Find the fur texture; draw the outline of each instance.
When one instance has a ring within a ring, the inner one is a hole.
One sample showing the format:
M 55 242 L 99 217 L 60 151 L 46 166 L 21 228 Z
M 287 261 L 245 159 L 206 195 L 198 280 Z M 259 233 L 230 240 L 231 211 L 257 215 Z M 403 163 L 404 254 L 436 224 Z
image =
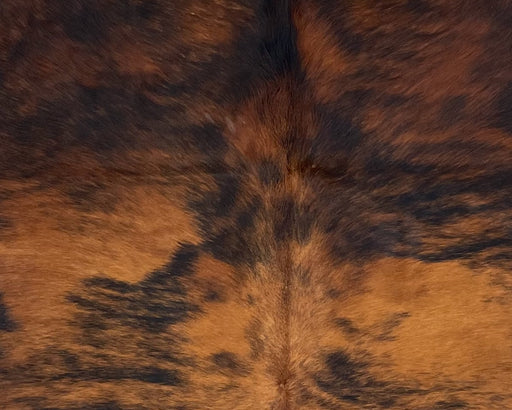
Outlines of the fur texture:
M 1 0 L 0 11 L 0 405 L 1 409 L 512 409 L 512 2 L 501 0 Z

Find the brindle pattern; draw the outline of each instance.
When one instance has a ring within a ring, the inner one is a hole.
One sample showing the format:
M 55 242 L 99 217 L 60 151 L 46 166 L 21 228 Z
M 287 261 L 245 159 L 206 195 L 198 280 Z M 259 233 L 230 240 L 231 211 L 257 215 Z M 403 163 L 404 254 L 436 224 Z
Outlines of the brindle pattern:
M 173 0 L 3 0 L 0 4 L 0 406 L 6 409 L 504 409 L 512 407 L 512 4 L 507 0 Z

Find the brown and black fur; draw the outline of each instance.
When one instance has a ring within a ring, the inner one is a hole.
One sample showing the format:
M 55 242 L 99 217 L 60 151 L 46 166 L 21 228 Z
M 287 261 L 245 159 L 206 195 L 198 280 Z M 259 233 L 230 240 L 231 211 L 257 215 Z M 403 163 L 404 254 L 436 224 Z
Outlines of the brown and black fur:
M 1 0 L 0 5 L 0 409 L 512 409 L 512 3 L 506 0 Z

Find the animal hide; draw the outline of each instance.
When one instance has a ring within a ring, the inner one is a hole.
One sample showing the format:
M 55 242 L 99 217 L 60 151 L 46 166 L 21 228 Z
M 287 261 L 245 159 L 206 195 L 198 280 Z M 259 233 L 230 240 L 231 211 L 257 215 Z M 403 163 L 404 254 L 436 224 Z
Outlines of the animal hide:
M 512 409 L 512 1 L 496 0 L 0 0 L 0 409 L 175 409 L 275 409 Z

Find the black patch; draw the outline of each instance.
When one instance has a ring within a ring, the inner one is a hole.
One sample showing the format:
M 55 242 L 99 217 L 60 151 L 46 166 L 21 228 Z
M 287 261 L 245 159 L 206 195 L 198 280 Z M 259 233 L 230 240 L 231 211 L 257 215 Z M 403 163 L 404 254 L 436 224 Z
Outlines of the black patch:
M 366 368 L 365 363 L 355 361 L 346 353 L 342 351 L 338 351 L 328 355 L 326 359 L 326 364 L 330 372 L 343 382 L 349 385 L 358 385 L 361 383 L 357 380 L 361 375 L 362 370 Z
M 215 365 L 224 370 L 227 370 L 233 373 L 242 375 L 247 373 L 247 369 L 242 364 L 234 353 L 225 351 L 214 354 L 211 359 Z
M 351 334 L 355 334 L 359 332 L 359 329 L 355 326 L 354 325 L 352 321 L 346 318 L 337 318 L 336 320 L 335 318 L 335 323 L 342 329 L 344 333 Z
M 338 351 L 330 354 L 326 357 L 325 363 L 330 376 L 317 380 L 319 387 L 326 391 L 339 397 L 341 400 L 353 403 L 358 403 L 364 400 L 365 388 L 370 387 L 374 387 L 376 382 L 366 372 L 366 364 L 362 362 L 358 362 L 354 360 L 346 353 L 342 351 Z
M 317 107 L 318 113 L 321 123 L 321 130 L 315 142 L 319 146 L 315 146 L 316 150 L 328 153 L 335 154 L 339 152 L 350 154 L 362 143 L 364 136 L 360 128 L 356 125 L 352 119 L 340 115 L 338 109 L 334 107 L 322 106 Z
M 151 17 L 155 16 L 159 9 L 157 2 L 154 0 L 149 0 L 133 1 L 121 0 L 114 2 L 106 2 L 99 0 L 71 0 L 63 4 L 55 0 L 51 0 L 49 7 L 55 14 L 54 18 L 63 28 L 65 33 L 73 40 L 94 46 L 108 40 L 108 35 L 111 30 L 115 30 L 116 26 L 120 24 L 124 24 L 137 25 L 146 23 Z M 165 15 L 169 19 L 173 16 Z M 174 22 L 168 21 L 169 25 Z
M 512 253 L 508 252 L 512 239 L 512 231 L 482 232 L 476 235 L 469 233 L 460 237 L 439 237 L 440 246 L 421 244 L 426 234 L 436 234 L 435 230 L 426 231 L 414 229 L 418 222 L 434 229 L 442 225 L 470 215 L 483 215 L 490 212 L 508 210 L 511 206 L 512 178 L 511 170 L 505 169 L 500 171 L 484 174 L 471 178 L 455 178 L 449 172 L 444 179 L 442 170 L 435 171 L 436 178 L 432 178 L 432 172 L 418 173 L 416 186 L 408 192 L 395 196 L 378 196 L 373 199 L 379 206 L 380 211 L 403 215 L 405 218 L 397 218 L 395 222 L 396 242 L 397 248 L 384 248 L 383 250 L 395 256 L 411 256 L 424 260 L 434 262 L 459 259 L 474 262 L 479 261 L 502 266 L 512 260 Z M 380 175 L 375 174 L 374 181 L 379 181 L 383 184 L 389 183 L 390 176 L 400 177 L 402 171 L 392 167 Z M 472 205 L 458 196 L 472 193 L 486 202 Z M 428 242 L 435 243 L 435 237 Z M 490 256 L 490 252 L 500 256 Z M 366 228 L 360 230 L 366 233 Z
M 396 386 L 387 382 L 376 380 L 368 371 L 368 363 L 356 360 L 344 351 L 338 351 L 327 355 L 325 361 L 326 371 L 317 375 L 316 380 L 318 386 L 326 392 L 336 397 L 341 401 L 350 403 L 353 405 L 377 406 L 387 408 L 395 406 L 403 396 L 419 393 L 421 391 L 401 386 Z
M 155 15 L 158 11 L 159 10 L 158 3 L 156 0 L 146 0 L 139 2 L 135 7 L 135 11 L 137 16 L 140 18 L 145 20 L 150 18 Z
M 327 296 L 332 299 L 337 299 L 341 296 L 342 292 L 341 291 L 337 289 L 332 288 L 327 291 Z
M 454 219 L 471 215 L 472 210 L 476 210 L 480 207 L 471 207 L 462 205 L 446 206 L 443 204 L 434 204 L 436 203 L 429 204 L 427 203 L 413 210 L 412 214 L 419 220 L 425 221 L 434 225 L 440 226 L 444 223 Z
M 100 87 L 94 88 L 84 87 L 80 87 L 77 93 L 77 97 L 76 102 L 78 111 L 73 111 L 73 116 L 79 115 L 80 121 L 75 127 L 75 134 L 78 140 L 84 142 L 96 150 L 101 151 L 118 148 L 122 143 L 122 138 L 121 134 L 131 120 L 130 113 L 133 111 L 129 105 L 133 100 L 128 89 L 123 89 L 107 87 Z
M 203 243 L 202 248 L 216 258 L 229 264 L 238 265 L 242 264 L 251 265 L 257 260 L 257 250 L 252 247 L 251 235 L 244 232 L 238 231 L 236 227 L 229 227 L 227 228 L 222 228 L 219 232 L 208 237 L 208 239 Z
M 213 289 L 209 289 L 206 293 L 204 297 L 205 301 L 210 302 L 217 302 L 222 301 L 222 297 L 220 293 L 217 290 Z
M 123 410 L 124 408 L 119 402 L 113 401 L 107 401 L 103 402 L 99 402 L 89 403 L 82 406 L 71 409 L 72 410 Z
M 262 205 L 261 199 L 256 197 L 250 202 L 249 206 L 241 211 L 236 217 L 236 225 L 238 229 L 245 231 L 249 231 L 254 229 L 254 225 L 257 218 L 261 211 Z
M 216 200 L 213 204 L 213 216 L 219 217 L 227 215 L 231 210 L 235 203 L 240 187 L 240 180 L 238 176 L 231 174 L 218 174 L 213 176 L 218 186 L 218 195 L 216 195 Z
M 181 384 L 181 380 L 179 376 L 178 371 L 165 369 L 157 367 L 131 367 L 127 366 L 121 367 L 108 366 L 96 367 L 87 367 L 79 368 L 72 372 L 67 372 L 60 374 L 55 374 L 52 380 L 60 380 L 67 379 L 85 381 L 106 381 L 131 380 L 160 385 L 175 386 Z
M 206 164 L 216 162 L 217 157 L 224 152 L 226 145 L 220 127 L 214 124 L 187 123 L 182 117 L 182 107 L 178 104 L 162 106 L 151 101 L 145 94 L 143 89 L 133 87 L 133 79 L 114 77 L 109 82 L 109 86 L 88 87 L 82 86 L 69 86 L 57 100 L 41 102 L 34 114 L 22 117 L 4 113 L 4 126 L 7 132 L 17 137 L 13 143 L 18 147 L 9 158 L 5 167 L 8 173 L 20 173 L 27 177 L 39 175 L 38 168 L 48 167 L 50 160 L 69 147 L 83 146 L 100 155 L 102 160 L 108 155 L 116 155 L 120 150 L 153 147 L 178 153 L 186 153 L 195 157 Z M 148 137 L 140 139 L 140 131 L 149 131 Z M 21 151 L 24 155 L 13 155 Z
M 148 383 L 167 385 L 171 386 L 175 386 L 179 384 L 180 380 L 176 371 L 171 371 L 155 367 L 151 368 L 136 369 L 135 379 Z
M 450 246 L 446 246 L 437 252 L 423 252 L 418 256 L 420 260 L 431 262 L 437 262 L 461 259 L 467 259 L 475 257 L 478 253 L 497 248 L 498 250 L 503 249 L 510 249 L 512 246 L 512 231 L 507 236 L 474 238 L 470 241 L 469 239 L 460 242 L 460 243 Z M 508 261 L 512 260 L 512 252 L 508 254 Z M 492 263 L 492 257 L 490 261 Z
M 261 46 L 261 51 L 268 61 L 270 74 L 283 75 L 290 72 L 297 72 L 300 66 L 299 59 L 299 55 L 296 42 L 296 31 L 291 19 L 290 0 L 264 0 L 262 7 L 263 18 L 266 23 L 266 31 Z
M 134 286 L 128 283 L 120 281 L 113 279 L 101 277 L 94 277 L 89 279 L 86 279 L 84 283 L 89 287 L 98 287 L 110 291 L 123 294 L 134 291 Z
M 64 4 L 62 14 L 61 22 L 65 32 L 71 39 L 76 41 L 95 44 L 103 40 L 108 32 L 108 21 L 106 18 L 105 11 L 98 8 L 99 5 L 96 1 L 92 0 L 84 2 L 70 1 Z
M 212 360 L 216 365 L 223 368 L 227 368 L 232 370 L 236 370 L 239 365 L 237 361 L 236 356 L 234 353 L 230 352 L 221 352 L 213 355 Z
M 398 94 L 393 94 L 383 93 L 383 94 L 378 97 L 380 97 L 380 101 L 384 107 L 388 108 L 392 108 L 399 107 L 403 108 L 404 105 L 410 102 L 411 98 L 411 97 L 406 96 Z
M 143 280 L 133 284 L 104 277 L 95 277 L 84 280 L 85 287 L 81 293 L 76 292 L 68 296 L 68 300 L 76 305 L 77 311 L 71 325 L 79 327 L 82 332 L 78 344 L 87 346 L 87 350 L 79 354 L 63 348 L 52 348 L 32 358 L 28 367 L 19 371 L 21 377 L 26 380 L 45 378 L 53 380 L 100 381 L 134 380 L 145 383 L 170 386 L 182 385 L 184 383 L 178 366 L 189 365 L 190 361 L 181 350 L 182 337 L 173 330 L 172 325 L 186 320 L 193 314 L 199 311 L 198 307 L 188 302 L 186 290 L 180 279 L 192 274 L 199 250 L 194 245 L 181 245 L 168 265 L 147 275 Z
M 387 146 L 378 146 L 376 147 L 365 147 L 368 151 L 365 156 L 365 170 L 369 175 L 371 181 L 377 186 L 388 184 L 391 180 L 395 180 L 399 177 L 405 177 L 411 175 L 417 175 L 423 177 L 436 170 L 433 165 L 418 164 L 411 162 L 396 159 L 393 156 L 394 149 Z M 420 153 L 425 151 L 428 147 L 421 147 Z
M 285 198 L 275 204 L 273 211 L 274 219 L 274 237 L 278 242 L 282 242 L 291 240 L 295 240 L 302 244 L 310 238 L 314 219 L 312 213 L 302 204 L 298 203 L 292 198 Z
M 135 328 L 140 328 L 150 332 L 163 332 L 167 326 L 186 319 L 197 307 L 187 302 L 185 289 L 180 282 L 180 277 L 191 274 L 199 251 L 193 246 L 184 244 L 175 254 L 170 264 L 149 274 L 146 278 L 137 284 L 132 285 L 119 281 L 107 278 L 93 278 L 86 280 L 85 284 L 89 290 L 85 295 L 72 294 L 67 299 L 72 302 L 81 310 L 89 313 L 91 320 L 84 322 L 85 328 L 91 325 L 108 327 L 120 325 Z
M 47 156 L 52 156 L 69 146 L 78 145 L 87 147 L 96 152 L 102 152 L 132 146 L 137 143 L 132 133 L 128 131 L 130 127 L 145 123 L 148 119 L 143 117 L 145 112 L 151 111 L 153 116 L 163 115 L 162 107 L 148 101 L 144 102 L 145 97 L 139 94 L 131 92 L 126 83 L 116 86 L 90 88 L 81 86 L 68 89 L 59 100 L 45 102 L 39 105 L 36 113 L 30 116 L 15 119 L 8 126 L 16 136 L 16 140 L 30 155 L 35 146 L 44 150 Z
M 484 174 L 470 178 L 455 178 L 450 174 L 451 178 L 442 178 L 442 170 L 437 171 L 439 178 L 433 179 L 426 171 L 424 176 L 418 173 L 418 185 L 408 192 L 394 197 L 380 198 L 382 205 L 389 201 L 398 207 L 401 212 L 407 211 L 423 221 L 436 224 L 440 221 L 447 221 L 441 213 L 458 214 L 484 212 L 494 209 L 509 209 L 512 203 L 509 199 L 512 188 L 512 169 L 504 169 L 496 172 Z M 484 205 L 473 206 L 463 203 L 457 204 L 457 195 L 474 194 L 488 200 Z M 435 219 L 431 220 L 431 215 L 435 215 Z
M 393 331 L 406 319 L 410 317 L 410 314 L 407 312 L 403 312 L 401 313 L 397 313 L 392 315 L 389 319 L 385 320 L 382 325 L 380 333 L 377 337 L 377 341 L 392 341 L 397 339 L 393 334 Z
M 178 31 L 184 28 L 172 21 L 183 4 L 170 4 L 146 0 L 142 1 L 111 1 L 107 2 L 71 0 L 64 5 L 58 0 L 50 0 L 46 8 L 49 28 L 56 27 L 37 37 L 40 44 L 37 49 L 52 52 L 55 37 L 60 36 L 57 27 L 64 26 L 77 41 L 83 41 L 93 46 L 95 55 L 102 61 L 97 68 L 102 72 L 100 84 L 96 87 L 80 87 L 75 81 L 59 84 L 58 98 L 47 100 L 38 95 L 29 97 L 38 103 L 37 112 L 28 116 L 20 116 L 18 108 L 24 104 L 24 99 L 13 93 L 0 97 L 0 120 L 3 131 L 12 137 L 13 149 L 8 151 L 7 161 L 0 162 L 0 168 L 17 177 L 41 176 L 40 170 L 48 167 L 52 159 L 69 147 L 84 146 L 99 154 L 101 160 L 111 163 L 112 158 L 122 149 L 162 149 L 174 153 L 192 156 L 198 149 L 203 155 L 194 158 L 194 164 L 219 162 L 217 155 L 226 145 L 218 126 L 211 124 L 199 124 L 184 113 L 186 107 L 205 100 L 220 106 L 235 106 L 249 96 L 269 75 L 268 55 L 264 57 L 261 50 L 266 35 L 266 24 L 262 24 L 263 12 L 260 3 L 244 1 L 233 7 L 223 8 L 225 21 L 233 21 L 238 32 L 230 45 L 215 47 L 204 54 L 196 45 L 175 43 Z M 111 63 L 110 48 L 101 46 L 111 32 L 115 32 L 118 24 L 125 26 L 146 23 L 146 27 L 138 27 L 129 33 L 133 41 L 145 44 L 158 54 L 155 58 L 162 61 L 175 58 L 175 51 L 170 51 L 166 44 L 175 44 L 183 58 L 176 61 L 182 75 L 169 81 L 160 80 L 150 75 L 121 75 Z M 151 96 L 160 92 L 174 97 L 162 105 L 155 103 Z M 158 29 L 161 17 L 166 19 L 165 30 Z M 89 31 L 89 25 L 98 26 L 98 30 Z M 192 53 L 201 60 L 186 57 Z M 142 139 L 140 131 L 148 131 Z M 29 43 L 31 52 L 34 40 Z M 270 0 L 267 8 L 273 8 Z
M 80 210 L 87 212 L 98 210 L 108 213 L 114 211 L 119 198 L 112 193 L 108 192 L 108 188 L 101 184 L 89 183 L 74 184 L 67 192 L 67 194 L 71 199 L 74 205 Z
M 28 36 L 22 38 L 10 49 L 8 60 L 7 60 L 9 64 L 13 65 L 22 60 L 26 56 L 28 51 L 33 44 L 28 38 Z M 34 19 L 31 17 L 31 23 L 35 23 Z
M 399 219 L 393 222 L 383 222 L 379 224 L 371 224 L 360 217 L 354 216 L 354 220 L 361 219 L 361 223 L 355 226 L 350 219 L 346 219 L 347 226 L 346 231 L 341 236 L 339 230 L 344 228 L 339 226 L 332 237 L 331 251 L 333 256 L 340 260 L 347 260 L 347 258 L 364 259 L 369 259 L 378 255 L 391 255 L 397 257 L 402 257 L 411 256 L 419 244 L 411 231 L 405 226 L 403 221 Z
M 499 195 L 503 195 L 507 196 L 512 190 L 512 170 L 506 169 L 495 173 L 486 174 L 472 178 L 460 179 L 443 180 L 439 182 L 435 181 L 427 181 L 411 191 L 392 198 L 402 211 L 407 210 L 412 213 L 415 217 L 419 218 L 426 222 L 430 221 L 432 214 L 437 217 L 431 222 L 436 225 L 439 219 L 445 223 L 446 219 L 442 214 L 446 212 L 451 213 L 460 214 L 480 212 L 489 210 L 485 207 L 472 207 L 465 204 L 459 205 L 460 209 L 454 208 L 453 204 L 455 196 L 465 194 L 473 194 L 480 195 L 485 198 L 497 198 L 501 199 Z M 505 199 L 504 201 L 499 201 L 502 205 L 506 207 L 512 204 Z
M 322 1 L 319 10 L 324 20 L 331 22 L 331 28 L 334 30 L 336 37 L 344 51 L 355 56 L 364 50 L 364 36 L 356 32 L 352 26 L 350 25 L 347 17 L 350 13 L 351 1 L 346 1 L 340 2 Z M 332 7 L 335 3 L 336 8 Z
M 334 107 L 322 106 L 318 106 L 317 112 L 320 123 L 320 130 L 318 135 L 311 144 L 312 156 L 308 161 L 311 174 L 316 175 L 327 181 L 338 180 L 342 178 L 346 178 L 350 160 L 366 138 L 365 134 L 360 129 L 353 120 L 339 114 L 339 110 Z
M 426 0 L 408 0 L 406 4 L 406 8 L 410 11 L 415 13 L 416 14 L 425 14 L 431 11 L 431 7 Z
M 41 108 L 38 107 L 36 114 L 19 118 L 7 127 L 12 129 L 13 133 L 16 137 L 18 143 L 28 146 L 32 146 L 37 144 L 41 145 L 42 134 L 49 139 L 58 139 L 63 133 L 65 129 L 67 121 L 72 115 L 69 107 L 70 103 L 68 101 L 67 105 L 58 106 L 61 104 L 55 103 L 44 104 Z
M 466 106 L 467 102 L 467 97 L 463 95 L 451 97 L 444 101 L 440 109 L 439 117 L 440 123 L 449 125 L 460 121 L 463 116 L 463 111 Z
M 182 245 L 179 249 L 174 255 L 170 263 L 166 267 L 165 271 L 172 273 L 173 275 L 180 276 L 190 275 L 193 271 L 193 265 L 198 257 L 198 249 L 193 245 Z M 163 273 L 157 270 L 158 274 L 154 274 L 144 281 L 150 282 L 153 278 Z
M 469 408 L 469 404 L 461 400 L 454 400 L 452 401 L 439 401 L 435 403 L 435 405 L 434 409 L 443 410 L 454 409 Z
M 501 92 L 498 98 L 498 102 L 497 111 L 498 117 L 495 124 L 497 127 L 501 128 L 510 134 L 512 134 L 512 82 L 509 82 Z
M 5 218 L 0 216 L 0 230 L 10 228 L 12 226 L 10 221 L 9 220 Z
M 0 331 L 11 332 L 15 331 L 17 327 L 16 323 L 10 318 L 8 313 L 8 309 L 4 303 L 2 301 L 3 297 L 1 293 L 0 294 Z
M 225 216 L 229 214 L 235 204 L 240 188 L 240 178 L 236 175 L 232 174 L 226 169 L 219 168 L 216 173 L 212 175 L 217 186 L 217 190 L 213 189 L 205 192 L 194 193 L 194 196 L 199 198 L 193 198 L 190 202 L 190 207 L 198 213 L 201 228 L 205 231 L 209 231 L 212 224 L 216 218 Z
M 187 148 L 190 148 L 190 144 L 204 154 L 208 156 L 215 156 L 223 153 L 227 147 L 226 142 L 223 136 L 220 126 L 212 123 L 208 123 L 206 124 L 196 125 L 189 128 L 189 133 L 191 137 L 191 141 L 186 141 L 187 145 Z M 218 185 L 222 186 L 222 182 Z
M 320 111 L 327 109 L 327 114 L 339 115 L 341 113 L 356 113 L 365 108 L 370 101 L 374 101 L 380 99 L 384 101 L 392 100 L 389 102 L 394 102 L 393 100 L 399 96 L 391 95 L 384 93 L 377 93 L 375 90 L 366 88 L 359 88 L 343 92 L 336 101 L 328 104 L 323 104 L 319 105 Z
M 259 177 L 262 182 L 265 186 L 274 186 L 281 182 L 282 178 L 282 173 L 279 167 L 274 163 L 270 161 L 264 161 L 259 167 Z
M 86 381 L 105 381 L 132 380 L 152 384 L 175 386 L 182 383 L 177 370 L 163 368 L 159 366 L 140 365 L 141 357 L 135 359 L 127 357 L 117 362 L 115 355 L 110 354 L 108 358 L 97 355 L 92 361 L 90 356 L 82 354 L 78 355 L 65 350 L 48 348 L 41 356 L 32 357 L 29 364 L 21 369 L 19 376 L 26 380 L 37 379 L 43 377 L 53 381 L 67 380 Z
M 193 97 L 200 95 L 209 98 L 212 102 L 223 105 L 227 103 L 230 105 L 235 106 L 250 96 L 260 83 L 266 81 L 268 77 L 276 74 L 272 68 L 273 61 L 271 61 L 264 48 L 265 28 L 261 23 L 261 13 L 256 13 L 255 19 L 249 22 L 253 24 L 244 23 L 239 29 L 238 35 L 234 40 L 227 57 L 224 50 L 214 55 L 208 54 L 208 60 L 199 64 L 187 65 L 188 72 L 183 80 L 176 84 L 169 85 L 168 90 L 172 93 L 176 91 L 185 94 L 184 89 L 187 89 L 186 95 L 182 95 L 182 102 L 186 101 L 186 96 Z
M 202 248 L 216 258 L 229 264 L 238 265 L 252 265 L 258 257 L 263 257 L 262 249 L 259 249 L 258 240 L 254 227 L 254 223 L 260 212 L 261 202 L 260 198 L 254 198 L 247 204 L 239 209 L 233 208 L 235 200 L 234 195 L 238 193 L 238 178 L 227 175 L 224 177 L 225 187 L 221 193 L 220 197 L 212 192 L 203 195 L 203 200 L 195 204 L 194 208 L 198 213 L 198 217 L 204 237 Z M 227 218 L 219 221 L 219 217 Z M 209 203 L 207 198 L 211 198 Z
M 347 26 L 342 24 L 342 25 L 336 27 L 337 36 L 344 50 L 350 54 L 359 54 L 363 50 L 364 44 L 364 38 L 362 34 L 356 33 L 353 29 L 349 29 Z

